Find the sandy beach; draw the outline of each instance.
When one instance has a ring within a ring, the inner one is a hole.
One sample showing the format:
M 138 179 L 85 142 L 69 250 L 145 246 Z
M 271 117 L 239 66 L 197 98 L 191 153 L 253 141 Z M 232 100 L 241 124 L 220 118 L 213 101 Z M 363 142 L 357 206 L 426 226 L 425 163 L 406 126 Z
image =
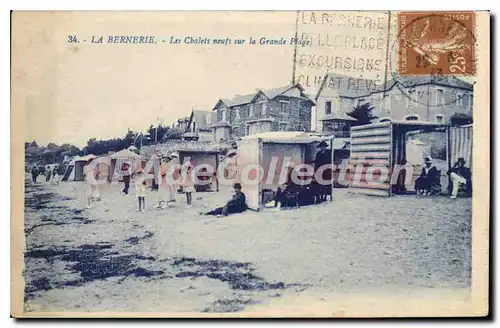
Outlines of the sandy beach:
M 137 201 L 132 187 L 130 196 L 120 195 L 121 184 L 112 183 L 100 187 L 102 200 L 90 209 L 85 209 L 85 182 L 63 182 L 55 186 L 43 183 L 33 185 L 27 178 L 25 193 L 25 311 L 73 311 L 222 312 L 251 311 L 294 299 L 303 299 L 327 302 L 339 294 L 380 293 L 414 290 L 461 290 L 471 288 L 471 198 L 399 196 L 384 198 L 348 194 L 347 189 L 337 189 L 332 202 L 292 210 L 248 212 L 223 218 L 201 216 L 198 212 L 223 204 L 230 196 L 230 190 L 195 194 L 193 208 L 185 208 L 185 196 L 178 193 L 175 207 L 161 210 L 151 208 L 156 197 L 149 192 L 146 200 L 147 212 L 136 213 Z

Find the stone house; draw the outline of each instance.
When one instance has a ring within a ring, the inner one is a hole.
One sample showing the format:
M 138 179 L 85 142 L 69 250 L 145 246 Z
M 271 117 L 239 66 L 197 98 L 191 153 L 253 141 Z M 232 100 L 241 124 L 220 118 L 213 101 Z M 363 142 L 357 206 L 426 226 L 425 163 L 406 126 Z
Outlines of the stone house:
M 215 141 L 237 139 L 247 135 L 261 132 L 276 131 L 310 131 L 311 123 L 311 109 L 314 103 L 305 93 L 303 87 L 299 84 L 295 84 L 275 89 L 267 90 L 256 90 L 255 92 L 245 95 L 239 95 L 232 99 L 220 99 L 213 108 L 215 121 L 211 127 L 213 131 L 213 136 Z
M 213 141 L 213 135 L 210 126 L 212 122 L 212 117 L 213 113 L 211 111 L 199 110 L 192 110 L 190 115 L 188 118 L 185 130 L 183 130 L 183 140 L 202 141 Z
M 473 86 L 465 81 L 452 76 L 400 76 L 385 83 L 379 81 L 352 77 L 329 73 L 325 77 L 316 97 L 316 130 L 335 134 L 340 137 L 348 137 L 351 126 L 357 122 L 347 115 L 355 106 L 369 102 L 374 108 L 373 114 L 378 117 L 378 121 L 389 120 L 399 121 L 408 120 L 431 122 L 455 125 L 468 124 L 472 121 Z

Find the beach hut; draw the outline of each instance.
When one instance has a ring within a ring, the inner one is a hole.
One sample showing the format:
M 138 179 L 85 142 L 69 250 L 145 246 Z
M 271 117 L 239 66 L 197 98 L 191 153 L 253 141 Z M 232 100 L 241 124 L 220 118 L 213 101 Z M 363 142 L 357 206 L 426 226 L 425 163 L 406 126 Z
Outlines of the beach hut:
M 351 167 L 352 176 L 349 188 L 351 192 L 379 196 L 391 196 L 399 171 L 403 165 L 414 164 L 409 162 L 419 162 L 417 156 L 427 156 L 430 152 L 428 146 L 419 141 L 409 138 L 428 133 L 442 133 L 441 141 L 445 144 L 444 150 L 445 154 L 440 167 L 442 179 L 446 180 L 446 171 L 458 157 L 466 157 L 467 164 L 472 165 L 472 125 L 461 127 L 453 127 L 443 124 L 419 121 L 386 121 L 351 128 L 351 151 L 349 163 Z M 418 169 L 420 165 L 413 165 L 413 167 Z M 420 173 L 413 170 L 415 174 Z
M 238 180 L 242 184 L 243 190 L 247 198 L 247 204 L 251 210 L 260 210 L 263 206 L 266 200 L 266 194 L 275 190 L 284 180 L 288 171 L 289 163 L 294 166 L 302 164 L 309 164 L 313 162 L 318 150 L 317 146 L 321 141 L 325 141 L 329 144 L 329 148 L 333 149 L 333 137 L 304 132 L 282 131 L 284 132 L 268 132 L 253 134 L 242 138 L 238 143 L 237 154 Z M 333 162 L 333 153 L 332 149 L 332 160 Z
M 231 144 L 224 142 L 189 141 L 179 140 L 169 140 L 167 142 L 150 147 L 145 146 L 141 148 L 141 155 L 147 160 L 153 156 L 167 156 L 174 152 L 176 152 L 179 157 L 180 164 L 184 164 L 189 159 L 194 166 L 198 175 L 198 179 L 202 180 L 205 179 L 210 180 L 210 183 L 197 184 L 195 187 L 197 191 L 219 191 L 219 182 L 216 176 L 220 163 L 220 155 L 228 150 Z M 209 166 L 213 169 L 213 175 L 207 177 L 207 173 L 201 172 L 200 165 L 204 165 L 201 168 Z
M 124 164 L 129 164 L 131 167 L 131 173 L 135 172 L 138 168 L 142 166 L 141 163 L 141 156 L 127 149 L 123 149 L 109 156 L 110 160 L 109 162 L 110 170 L 109 168 L 110 175 L 109 173 L 108 181 L 110 181 L 114 178 L 120 178 L 124 173 L 125 168 Z
M 63 176 L 62 181 L 84 181 L 84 168 L 87 163 L 94 159 L 98 157 L 94 155 L 90 154 L 85 156 L 79 157 L 81 156 L 76 156 L 72 158 L 67 167 Z

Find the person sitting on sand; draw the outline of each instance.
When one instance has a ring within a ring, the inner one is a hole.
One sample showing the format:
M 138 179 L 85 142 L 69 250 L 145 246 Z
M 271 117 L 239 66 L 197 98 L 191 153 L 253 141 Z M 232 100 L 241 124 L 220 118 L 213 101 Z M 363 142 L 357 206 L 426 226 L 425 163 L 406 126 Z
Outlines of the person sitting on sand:
M 438 193 L 441 189 L 440 179 L 439 172 L 436 167 L 433 163 L 431 157 L 426 157 L 424 161 L 424 167 L 422 170 L 420 177 L 416 179 L 415 184 L 415 189 L 417 194 L 421 194 L 425 196 L 434 194 Z
M 471 195 L 471 170 L 465 166 L 465 158 L 460 157 L 450 170 L 446 173 L 450 176 L 452 188 L 451 193 L 451 197 L 452 199 L 456 198 L 459 190 L 460 186 L 464 185 L 467 195 Z
M 232 199 L 227 202 L 225 206 L 219 207 L 215 209 L 205 213 L 200 213 L 206 215 L 216 215 L 219 217 L 224 216 L 228 216 L 228 214 L 245 212 L 247 209 L 246 198 L 245 194 L 241 191 L 242 187 L 240 183 L 235 183 L 233 187 L 233 195 Z
M 147 184 L 145 179 L 144 178 L 143 170 L 144 169 L 140 168 L 136 171 L 135 180 L 135 189 L 139 207 L 138 206 L 138 211 L 143 212 L 145 212 L 146 206 L 145 208 L 146 202 L 145 204 L 146 194 L 146 186 Z
M 291 182 L 285 182 L 282 186 L 278 188 L 274 197 L 274 203 L 275 201 L 274 208 L 278 209 L 290 207 L 294 207 L 298 205 L 299 199 L 298 200 L 299 191 L 298 186 L 290 181 Z

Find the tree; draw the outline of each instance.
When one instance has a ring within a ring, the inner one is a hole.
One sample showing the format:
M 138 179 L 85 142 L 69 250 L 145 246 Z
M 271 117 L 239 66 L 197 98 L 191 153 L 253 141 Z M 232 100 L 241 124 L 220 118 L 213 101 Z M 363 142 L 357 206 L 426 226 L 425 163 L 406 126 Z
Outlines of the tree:
M 363 103 L 365 104 L 355 106 L 352 111 L 345 114 L 355 119 L 361 124 L 367 124 L 371 123 L 371 121 L 379 117 L 373 115 L 373 111 L 374 109 L 369 102 Z
M 126 134 L 123 139 L 125 146 L 126 149 L 132 145 L 133 145 L 135 138 L 136 134 L 130 129 L 129 128 Z
M 48 144 L 47 147 L 49 150 L 54 150 L 60 147 L 56 144 L 51 142 L 51 143 Z

